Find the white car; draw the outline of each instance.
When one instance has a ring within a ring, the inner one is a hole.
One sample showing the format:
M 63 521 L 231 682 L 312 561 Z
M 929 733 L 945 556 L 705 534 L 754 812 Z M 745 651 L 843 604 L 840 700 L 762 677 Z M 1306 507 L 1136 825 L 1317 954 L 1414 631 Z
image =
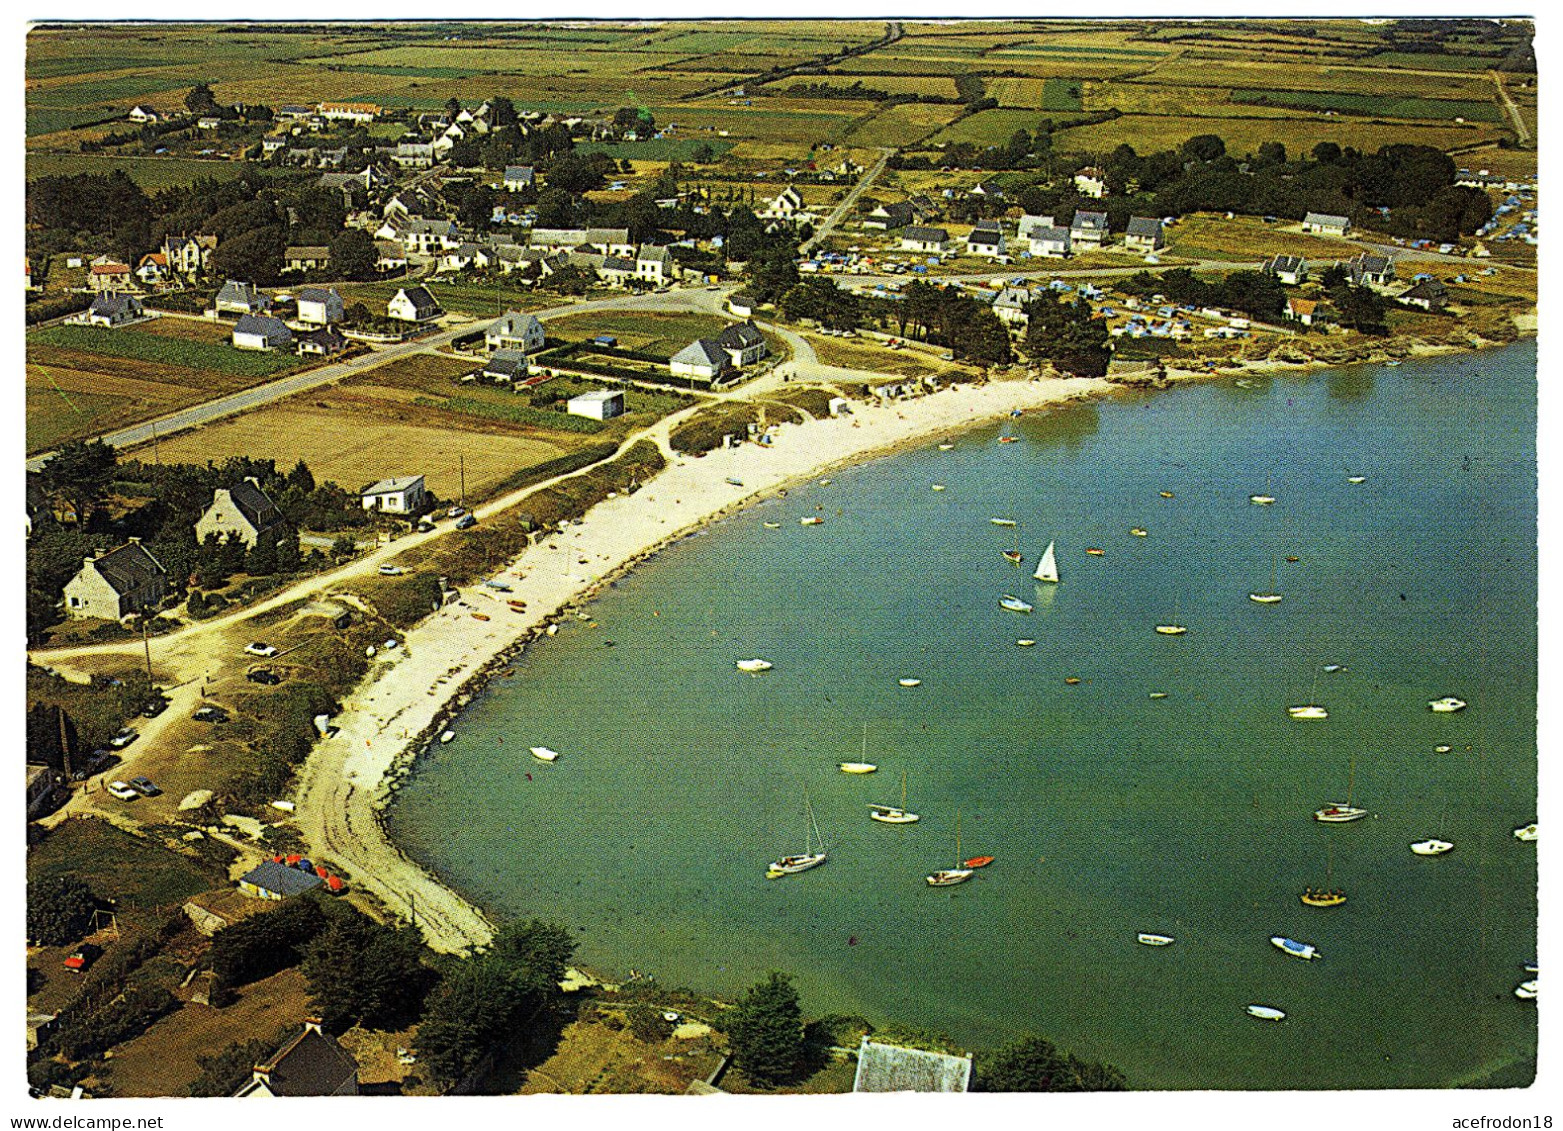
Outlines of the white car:
M 126 727 L 119 732 L 108 742 L 110 747 L 117 750 L 125 748 L 134 742 L 139 736 L 138 732 L 131 728 Z
M 257 641 L 246 645 L 244 651 L 251 655 L 267 658 L 277 655 L 277 648 L 266 643 Z
M 464 507 L 456 505 L 450 507 L 446 513 L 447 517 L 454 518 L 460 517 L 466 513 Z
M 401 575 L 405 572 L 404 568 L 396 565 L 386 564 L 379 567 L 379 574 L 387 576 L 397 576 Z
M 116 798 L 127 801 L 132 801 L 141 797 L 140 793 L 123 781 L 114 780 L 107 787 L 107 791 Z

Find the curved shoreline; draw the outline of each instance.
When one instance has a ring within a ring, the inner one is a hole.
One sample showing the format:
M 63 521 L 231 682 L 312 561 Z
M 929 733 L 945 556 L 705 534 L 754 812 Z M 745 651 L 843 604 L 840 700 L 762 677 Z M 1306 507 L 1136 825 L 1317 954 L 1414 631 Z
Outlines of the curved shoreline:
M 778 427 L 771 445 L 749 444 L 676 461 L 633 494 L 613 497 L 595 505 L 582 520 L 533 544 L 520 557 L 493 573 L 512 588 L 507 594 L 476 586 L 408 631 L 404 647 L 388 655 L 343 702 L 337 733 L 318 742 L 298 775 L 296 822 L 314 855 L 330 858 L 354 885 L 373 894 L 390 912 L 419 926 L 432 950 L 458 953 L 488 943 L 494 929 L 486 914 L 405 854 L 391 839 L 383 824 L 384 809 L 415 761 L 495 670 L 577 604 L 664 547 L 789 485 L 837 468 L 1006 417 L 1016 408 L 1033 411 L 1104 395 L 1124 387 L 1102 379 L 1049 379 L 956 386 L 909 401 L 853 407 L 853 415 Z M 512 612 L 509 600 L 526 601 L 525 613 Z

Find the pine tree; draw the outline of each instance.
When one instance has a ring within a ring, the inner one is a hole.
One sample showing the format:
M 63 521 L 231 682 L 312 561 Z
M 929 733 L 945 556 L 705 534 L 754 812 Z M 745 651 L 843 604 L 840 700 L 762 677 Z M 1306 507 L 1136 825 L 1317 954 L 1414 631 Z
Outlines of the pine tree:
M 735 1064 L 749 1081 L 764 1088 L 796 1079 L 802 1059 L 804 1036 L 799 996 L 788 974 L 772 970 L 766 980 L 751 987 L 733 1013 L 728 1029 L 729 1045 Z

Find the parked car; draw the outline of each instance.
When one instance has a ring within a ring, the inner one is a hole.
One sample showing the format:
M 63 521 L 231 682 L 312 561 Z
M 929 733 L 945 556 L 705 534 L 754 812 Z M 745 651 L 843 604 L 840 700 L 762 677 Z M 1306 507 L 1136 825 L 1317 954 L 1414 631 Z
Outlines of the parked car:
M 83 973 L 102 955 L 103 951 L 101 947 L 90 943 L 84 943 L 65 959 L 62 963 L 67 970 L 78 973 Z
M 453 505 L 446 511 L 447 517 L 458 518 L 462 516 L 466 513 L 464 507 L 457 505 Z
M 264 642 L 256 641 L 246 645 L 244 651 L 251 655 L 268 658 L 277 654 L 277 648 Z
M 121 800 L 130 801 L 136 800 L 141 796 L 139 792 L 124 782 L 116 780 L 109 783 L 107 790 L 111 795 Z
M 161 714 L 166 708 L 168 704 L 168 700 L 160 695 L 156 698 L 149 700 L 142 709 L 141 714 L 145 717 L 150 718 L 154 718 Z
M 129 727 L 123 727 L 109 742 L 109 746 L 113 749 L 118 750 L 123 749 L 135 741 L 139 736 L 138 732 Z
M 223 708 L 208 705 L 197 708 L 192 715 L 193 720 L 211 723 L 220 723 L 228 721 L 229 715 Z
M 469 514 L 465 514 L 455 522 L 455 529 L 466 529 L 476 525 L 477 521 L 476 516 Z
M 274 686 L 282 682 L 281 677 L 269 669 L 257 669 L 246 673 L 246 680 L 268 686 Z
M 387 576 L 399 576 L 406 572 L 403 567 L 391 564 L 386 564 L 379 567 L 379 574 Z
M 158 796 L 162 793 L 161 789 L 155 785 L 152 781 L 144 776 L 139 776 L 131 779 L 129 783 L 131 787 L 142 795 L 148 797 Z

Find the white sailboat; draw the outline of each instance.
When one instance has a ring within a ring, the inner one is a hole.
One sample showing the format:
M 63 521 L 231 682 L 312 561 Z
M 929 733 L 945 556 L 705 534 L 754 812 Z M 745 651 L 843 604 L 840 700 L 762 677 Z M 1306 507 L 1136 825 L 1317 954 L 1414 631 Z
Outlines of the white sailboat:
M 1033 611 L 1032 605 L 1011 594 L 1004 594 L 999 603 L 1002 608 L 1008 611 L 1024 613 L 1029 613 Z
M 956 864 L 954 868 L 938 870 L 926 876 L 926 882 L 931 886 L 951 886 L 967 881 L 974 873 L 975 869 L 963 866 L 960 844 L 960 811 L 957 809 L 956 834 Z
M 870 818 L 883 823 L 896 824 L 903 824 L 914 823 L 920 819 L 919 815 L 909 811 L 905 808 L 906 800 L 906 775 L 903 770 L 901 806 L 892 806 L 877 804 L 870 804 Z
M 1301 720 L 1320 720 L 1328 718 L 1328 711 L 1322 706 L 1312 701 L 1316 698 L 1318 676 L 1316 672 L 1310 694 L 1310 703 L 1286 707 L 1288 714 L 1292 719 Z
M 803 853 L 785 856 L 769 865 L 766 874 L 768 879 L 798 873 L 815 867 L 826 862 L 827 855 L 806 788 L 804 794 L 807 817 L 805 847 Z
M 1353 752 L 1349 764 L 1348 791 L 1346 803 L 1331 802 L 1315 812 L 1314 818 L 1323 823 L 1346 823 L 1360 819 L 1368 815 L 1368 810 L 1353 806 L 1354 790 L 1355 756 Z
M 1050 541 L 1033 576 L 1038 581 L 1056 583 L 1060 581 L 1055 552 L 1055 543 Z
M 1259 505 L 1267 505 L 1272 504 L 1276 501 L 1274 496 L 1269 494 L 1270 488 L 1270 476 L 1267 474 L 1267 485 L 1265 493 L 1252 495 L 1248 498 L 1252 504 Z
M 532 756 L 540 761 L 547 762 L 552 762 L 557 761 L 560 756 L 559 752 L 545 746 L 533 746 L 529 748 Z
M 1174 617 L 1171 623 L 1155 625 L 1155 630 L 1158 634 L 1167 635 L 1181 635 L 1187 633 L 1187 627 L 1179 623 L 1178 612 L 1178 603 L 1175 599 Z
M 1282 596 L 1276 590 L 1277 559 L 1273 556 L 1272 565 L 1271 583 L 1269 589 L 1261 593 L 1251 592 L 1248 597 L 1253 602 L 1261 604 L 1273 604 L 1282 601 Z

